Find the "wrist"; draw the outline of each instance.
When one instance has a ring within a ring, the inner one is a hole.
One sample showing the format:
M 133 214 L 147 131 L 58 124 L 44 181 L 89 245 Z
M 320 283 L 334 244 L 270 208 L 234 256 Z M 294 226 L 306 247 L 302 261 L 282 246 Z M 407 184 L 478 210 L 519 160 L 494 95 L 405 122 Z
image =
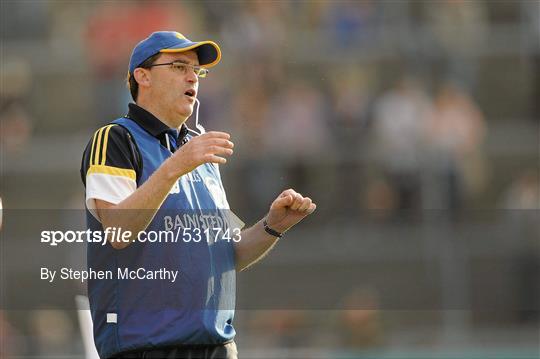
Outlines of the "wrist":
M 275 229 L 268 225 L 266 218 L 263 221 L 263 227 L 266 233 L 268 233 L 268 234 L 278 238 L 282 238 L 283 234 L 283 232 L 281 232 Z
M 167 161 L 165 161 L 161 167 L 162 170 L 165 178 L 168 182 L 173 182 L 177 180 L 183 175 L 174 165 L 174 164 L 170 157 Z

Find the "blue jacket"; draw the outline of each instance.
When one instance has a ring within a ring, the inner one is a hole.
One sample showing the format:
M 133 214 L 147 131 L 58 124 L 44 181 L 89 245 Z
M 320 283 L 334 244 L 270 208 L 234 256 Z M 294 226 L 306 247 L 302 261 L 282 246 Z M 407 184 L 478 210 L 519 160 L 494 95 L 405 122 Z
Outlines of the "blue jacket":
M 88 268 L 113 272 L 113 279 L 90 279 L 88 287 L 90 306 L 94 327 L 94 338 L 100 357 L 106 358 L 125 351 L 146 349 L 177 345 L 218 344 L 229 342 L 235 337 L 235 331 L 232 324 L 234 314 L 236 278 L 233 241 L 228 239 L 233 237 L 230 226 L 229 208 L 217 166 L 213 164 L 203 164 L 178 180 L 145 232 L 169 230 L 176 236 L 176 242 L 134 242 L 124 249 L 116 250 L 108 243 L 103 246 L 98 243 L 88 244 Z M 129 130 L 142 158 L 142 172 L 137 185 L 141 186 L 172 153 L 134 121 L 128 118 L 121 118 L 112 122 Z M 142 267 L 145 271 L 174 270 L 180 271 L 175 281 L 160 279 L 123 279 L 118 277 L 118 270 L 135 270 Z M 101 224 L 87 211 L 88 226 L 92 230 L 102 230 Z

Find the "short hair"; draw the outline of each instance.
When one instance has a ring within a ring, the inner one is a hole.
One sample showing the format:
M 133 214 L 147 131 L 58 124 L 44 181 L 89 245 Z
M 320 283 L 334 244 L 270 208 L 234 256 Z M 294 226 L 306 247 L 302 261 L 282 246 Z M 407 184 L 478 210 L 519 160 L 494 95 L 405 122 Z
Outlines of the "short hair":
M 137 101 L 138 93 L 139 89 L 139 85 L 136 80 L 133 74 L 132 73 L 128 73 L 127 84 L 128 87 L 132 97 L 135 102 Z M 161 53 L 157 53 L 147 59 L 137 67 L 140 68 L 150 68 L 151 65 L 160 57 Z

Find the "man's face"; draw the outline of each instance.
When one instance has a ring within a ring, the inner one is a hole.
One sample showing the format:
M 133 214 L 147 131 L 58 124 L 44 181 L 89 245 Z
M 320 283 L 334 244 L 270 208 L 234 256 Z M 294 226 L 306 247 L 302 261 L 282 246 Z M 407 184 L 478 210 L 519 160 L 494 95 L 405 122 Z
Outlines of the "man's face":
M 160 112 L 167 115 L 168 118 L 178 119 L 179 122 L 178 127 L 182 123 L 192 114 L 194 105 L 198 90 L 198 78 L 192 70 L 188 68 L 187 71 L 168 65 L 169 66 L 155 66 L 150 69 L 151 77 L 151 84 L 150 93 L 153 102 L 159 105 Z M 199 65 L 198 57 L 195 51 L 192 50 L 180 53 L 164 53 L 154 62 L 157 64 L 175 62 L 180 62 L 192 65 Z

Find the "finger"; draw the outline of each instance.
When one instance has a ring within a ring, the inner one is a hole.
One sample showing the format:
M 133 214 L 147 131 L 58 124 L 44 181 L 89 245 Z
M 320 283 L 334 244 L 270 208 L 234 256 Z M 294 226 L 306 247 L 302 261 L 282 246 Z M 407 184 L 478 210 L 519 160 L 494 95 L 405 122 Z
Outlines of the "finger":
M 315 211 L 317 207 L 315 203 L 312 203 L 309 207 L 307 211 L 306 210 L 307 214 L 310 214 L 314 212 Z
M 201 137 L 210 138 L 215 138 L 230 139 L 231 136 L 227 133 L 218 131 L 209 131 L 202 135 Z
M 226 139 L 218 138 L 212 138 L 208 140 L 208 144 L 227 148 L 232 148 L 234 147 L 234 143 Z
M 301 204 L 297 210 L 303 212 L 308 210 L 310 207 L 312 203 L 312 200 L 308 197 L 304 197 Z
M 271 208 L 283 208 L 289 206 L 290 206 L 293 200 L 292 196 L 283 196 L 285 197 L 280 197 L 278 198 L 272 203 Z
M 217 156 L 213 154 L 209 154 L 205 156 L 205 163 L 211 163 L 224 164 L 228 161 L 225 158 Z
M 303 199 L 303 197 L 299 194 L 297 192 L 294 198 L 294 202 L 291 204 L 290 208 L 293 210 L 298 210 L 298 209 L 302 203 Z
M 229 156 L 233 154 L 234 150 L 230 148 L 226 148 L 218 146 L 210 146 L 210 147 L 208 150 L 208 154 L 221 155 L 225 155 Z
M 291 189 L 288 189 L 284 191 L 280 194 L 280 197 L 291 196 L 294 198 L 294 197 L 297 193 L 297 192 L 290 188 Z

